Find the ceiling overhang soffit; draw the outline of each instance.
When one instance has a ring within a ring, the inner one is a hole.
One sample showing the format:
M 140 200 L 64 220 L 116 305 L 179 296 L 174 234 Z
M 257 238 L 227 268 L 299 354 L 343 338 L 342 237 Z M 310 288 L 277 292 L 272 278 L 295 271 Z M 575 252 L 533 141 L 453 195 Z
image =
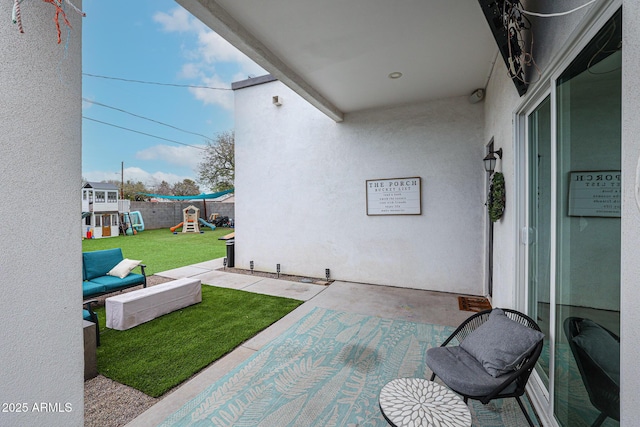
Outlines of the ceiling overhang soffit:
M 214 0 L 175 0 L 201 21 L 267 71 L 332 119 L 338 122 L 343 121 L 344 113 L 335 106 L 278 57 L 267 47 Z

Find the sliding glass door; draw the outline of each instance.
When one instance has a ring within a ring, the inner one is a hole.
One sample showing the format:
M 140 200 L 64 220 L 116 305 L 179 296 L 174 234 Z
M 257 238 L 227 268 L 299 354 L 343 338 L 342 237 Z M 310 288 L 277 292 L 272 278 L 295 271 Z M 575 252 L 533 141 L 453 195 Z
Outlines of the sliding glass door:
M 545 335 L 543 352 L 536 370 L 545 387 L 549 389 L 550 355 L 549 329 L 550 325 L 550 288 L 551 224 L 551 109 L 550 97 L 547 97 L 529 117 L 529 180 L 530 184 L 529 199 L 529 226 L 530 234 L 528 287 L 529 285 L 529 315 L 537 321 Z
M 619 363 L 620 297 L 621 135 L 621 14 L 619 10 L 551 84 L 551 93 L 527 116 L 528 200 L 527 223 L 529 231 L 527 262 L 528 309 L 530 315 L 535 316 L 546 335 L 544 352 L 536 369 L 537 375 L 547 392 L 549 408 L 558 424 L 564 426 L 588 426 L 599 418 L 604 419 L 604 426 L 617 426 L 616 409 L 619 405 Z M 600 392 L 607 387 L 607 393 Z

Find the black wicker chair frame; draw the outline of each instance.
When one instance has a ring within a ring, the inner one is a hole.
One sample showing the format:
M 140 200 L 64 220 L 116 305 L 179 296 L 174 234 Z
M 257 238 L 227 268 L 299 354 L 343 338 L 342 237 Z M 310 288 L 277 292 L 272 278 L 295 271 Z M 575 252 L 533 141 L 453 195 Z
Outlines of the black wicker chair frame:
M 572 339 L 580 333 L 579 324 L 585 319 L 577 317 L 567 317 L 563 324 L 565 333 L 590 400 L 593 406 L 601 413 L 591 426 L 598 427 L 609 417 L 617 421 L 620 421 L 620 402 L 619 397 L 620 391 L 619 387 L 593 360 L 585 351 L 576 344 Z M 620 339 L 616 334 L 605 328 L 600 325 L 599 326 L 608 333 L 619 343 Z
M 483 405 L 494 399 L 515 398 L 525 417 L 531 427 L 535 427 L 520 397 L 525 393 L 525 388 L 529 378 L 541 353 L 543 346 L 543 341 L 540 341 L 526 357 L 522 361 L 517 369 L 507 376 L 503 382 L 490 393 L 482 396 L 468 395 L 458 390 L 452 389 L 463 397 L 465 404 L 470 399 L 480 401 Z M 460 343 L 476 329 L 488 320 L 492 310 L 490 309 L 475 314 L 470 317 L 457 328 L 445 341 L 441 346 L 441 348 L 450 344 L 457 345 Z M 541 332 L 541 330 L 535 321 L 528 316 L 515 310 L 502 308 L 507 317 L 528 327 Z M 502 391 L 515 382 L 516 386 L 515 390 L 508 393 Z M 436 374 L 431 375 L 431 381 L 435 380 Z
M 99 302 L 96 300 L 89 300 L 83 302 L 84 307 L 89 313 L 89 317 L 91 318 L 87 319 L 96 325 L 96 345 L 100 347 L 100 336 L 99 323 L 97 314 L 93 311 L 92 306 L 93 304 L 97 304 Z

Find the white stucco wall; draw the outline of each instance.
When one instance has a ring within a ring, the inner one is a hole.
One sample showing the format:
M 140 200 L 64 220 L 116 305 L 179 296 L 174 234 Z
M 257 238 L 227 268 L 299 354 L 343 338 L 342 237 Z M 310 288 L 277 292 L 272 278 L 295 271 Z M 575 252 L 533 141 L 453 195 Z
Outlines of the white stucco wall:
M 465 97 L 349 114 L 342 123 L 334 123 L 278 81 L 236 90 L 236 225 L 235 253 L 237 266 L 247 268 L 252 259 L 257 270 L 274 271 L 278 262 L 285 273 L 323 277 L 325 268 L 329 268 L 334 279 L 479 295 L 483 293 L 484 197 L 484 175 L 483 104 L 471 105 Z M 366 216 L 366 179 L 422 177 L 422 216 Z M 283 104 L 280 108 L 271 104 L 274 95 L 282 96 Z
M 640 211 L 638 189 L 639 182 L 640 148 L 640 78 L 638 71 L 640 60 L 640 3 L 635 0 L 623 0 L 623 61 L 622 122 L 622 162 L 623 184 L 622 231 L 621 309 L 621 411 L 622 415 L 621 424 L 629 426 L 636 425 L 640 419 L 640 367 L 637 360 L 640 349 L 640 312 L 637 305 L 640 300 L 640 288 L 638 284 L 640 276 Z
M 516 195 L 514 163 L 513 116 L 513 110 L 519 99 L 517 91 L 509 78 L 502 58 L 498 57 L 486 91 L 484 141 L 490 141 L 493 137 L 495 150 L 502 148 L 503 152 L 503 159 L 497 163 L 496 170 L 504 173 L 505 181 L 506 203 L 504 215 L 500 220 L 494 223 L 494 238 L 493 247 L 494 255 L 493 278 L 493 305 L 499 307 L 514 307 L 516 289 L 513 285 L 513 279 L 515 275 L 515 256 L 517 252 L 516 241 L 514 234 L 516 230 Z
M 81 426 L 83 422 L 83 360 L 81 272 L 81 241 L 77 226 L 80 215 L 81 153 L 81 20 L 74 12 L 67 14 L 73 26 L 66 54 L 64 41 L 58 46 L 54 21 L 55 7 L 42 1 L 21 3 L 25 34 L 20 34 L 10 19 L 13 2 L 3 1 L 0 5 L 0 16 L 6 17 L 0 26 L 0 54 L 2 58 L 0 87 L 0 382 L 0 426 Z M 20 414 L 12 404 L 19 404 Z

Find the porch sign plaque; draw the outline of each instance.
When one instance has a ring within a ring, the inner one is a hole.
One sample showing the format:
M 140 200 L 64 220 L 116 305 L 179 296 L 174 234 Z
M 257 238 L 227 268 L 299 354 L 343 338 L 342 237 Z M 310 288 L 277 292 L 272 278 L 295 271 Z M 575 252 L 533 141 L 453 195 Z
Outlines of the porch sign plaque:
M 574 172 L 570 172 L 569 201 L 569 216 L 596 217 L 621 217 L 621 170 L 614 170 L 612 171 L 596 171 Z
M 366 180 L 366 203 L 367 215 L 421 215 L 421 177 L 409 177 L 405 178 Z

